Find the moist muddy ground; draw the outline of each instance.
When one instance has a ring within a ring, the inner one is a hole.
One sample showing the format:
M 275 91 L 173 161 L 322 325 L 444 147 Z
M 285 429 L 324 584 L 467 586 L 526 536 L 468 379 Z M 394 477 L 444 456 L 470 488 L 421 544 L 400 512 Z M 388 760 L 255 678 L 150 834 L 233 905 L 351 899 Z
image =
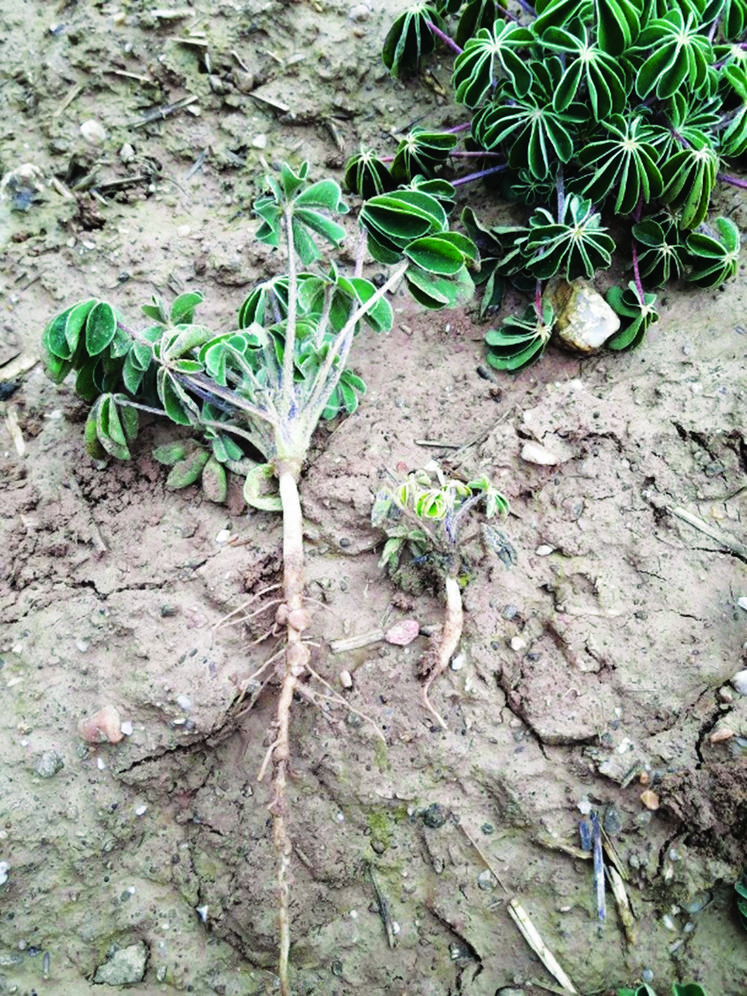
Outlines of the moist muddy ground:
M 742 996 L 747 975 L 747 939 L 736 914 L 732 885 L 742 870 L 747 819 L 747 702 L 728 682 L 743 666 L 747 630 L 744 521 L 747 490 L 744 274 L 718 291 L 667 290 L 660 319 L 637 351 L 580 359 L 555 351 L 517 376 L 486 377 L 477 302 L 450 313 L 424 314 L 403 294 L 394 297 L 396 323 L 389 336 L 362 335 L 352 358 L 369 389 L 355 415 L 320 427 L 300 486 L 308 541 L 308 591 L 313 601 L 313 667 L 346 702 L 294 703 L 290 826 L 294 842 L 292 917 L 294 984 L 299 995 L 476 996 L 559 989 L 507 915 L 510 898 L 520 903 L 581 994 L 647 980 L 662 994 L 677 980 L 701 981 L 711 996 Z M 272 638 L 259 643 L 280 564 L 280 523 L 275 514 L 244 508 L 236 480 L 227 506 L 209 503 L 196 487 L 171 492 L 151 451 L 178 431 L 155 420 L 145 427 L 130 463 L 95 464 L 83 449 L 84 407 L 69 384 L 53 386 L 38 364 L 40 332 L 52 314 L 82 297 L 104 296 L 136 323 L 141 304 L 195 287 L 206 293 L 201 320 L 227 330 L 250 287 L 280 264 L 254 241 L 250 206 L 273 163 L 310 161 L 312 176 L 334 176 L 362 141 L 386 154 L 414 121 L 453 126 L 462 114 L 448 103 L 449 64 L 435 56 L 423 81 L 394 83 L 380 63 L 380 45 L 399 4 L 217 2 L 157 8 L 149 2 L 2 3 L 0 174 L 26 168 L 27 188 L 7 186 L 0 207 L 0 376 L 6 392 L 0 429 L 0 859 L 9 865 L 0 889 L 0 993 L 96 993 L 127 984 L 132 993 L 262 994 L 276 991 L 275 875 L 268 786 L 256 778 L 271 739 L 276 689 L 270 681 L 249 710 L 250 678 L 273 651 Z M 455 475 L 486 473 L 510 500 L 511 514 L 500 527 L 516 558 L 473 553 L 461 653 L 431 694 L 449 729 L 440 730 L 422 704 L 418 667 L 427 635 L 404 648 L 377 641 L 340 653 L 333 644 L 416 618 L 424 635 L 440 621 L 440 599 L 430 591 L 404 594 L 377 567 L 383 537 L 369 526 L 372 498 L 387 476 L 431 461 Z M 590 863 L 579 852 L 579 820 L 597 811 L 619 857 L 635 919 L 627 935 L 608 889 L 606 921 L 598 920 Z M 104 706 L 115 706 L 130 733 L 118 744 L 89 745 L 78 734 L 78 722 Z M 526 462 L 520 454 L 527 440 L 542 443 L 560 459 L 553 467 Z M 483 187 L 462 200 L 497 221 L 503 209 Z M 747 221 L 743 195 L 725 192 L 716 206 L 740 223 Z

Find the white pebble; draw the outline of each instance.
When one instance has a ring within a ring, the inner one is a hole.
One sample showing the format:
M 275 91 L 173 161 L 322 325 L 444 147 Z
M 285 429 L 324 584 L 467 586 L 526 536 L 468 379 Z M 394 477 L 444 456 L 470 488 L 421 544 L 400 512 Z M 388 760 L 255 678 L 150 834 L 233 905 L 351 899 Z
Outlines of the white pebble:
M 148 808 L 146 804 L 141 804 L 135 808 L 135 815 L 140 816 L 144 815 Z
M 737 605 L 744 610 L 747 611 L 747 596 L 742 596 L 737 599 Z
M 730 683 L 740 696 L 747 696 L 747 668 L 738 672 L 731 678 Z
M 123 735 L 127 736 L 131 736 L 134 730 L 133 725 L 131 721 L 125 721 L 120 724 L 120 729 Z
M 455 656 L 452 660 L 450 666 L 452 671 L 457 671 L 461 670 L 464 666 L 466 658 L 464 654 L 460 653 Z
M 515 651 L 520 651 L 526 648 L 527 644 L 525 640 L 519 636 L 511 637 L 510 643 L 510 647 Z
M 551 545 L 543 544 L 536 548 L 535 552 L 537 556 L 544 557 L 548 556 L 553 553 L 555 548 Z
M 215 539 L 216 543 L 223 544 L 227 542 L 231 537 L 231 531 L 228 529 L 223 529 L 218 532 Z
M 252 139 L 251 143 L 253 148 L 260 150 L 262 150 L 266 148 L 268 144 L 268 139 L 266 134 L 256 134 Z
M 342 670 L 339 674 L 339 679 L 340 683 L 343 688 L 349 689 L 353 687 L 353 678 L 348 670 Z
M 548 466 L 552 466 L 557 465 L 560 461 L 558 457 L 551 451 L 542 445 L 536 442 L 531 441 L 524 444 L 521 453 L 521 458 L 527 462 L 539 465 Z
M 175 700 L 177 705 L 184 711 L 189 711 L 193 708 L 193 703 L 190 697 L 184 694 L 177 695 Z
M 106 132 L 102 125 L 97 120 L 89 119 L 81 124 L 80 129 L 80 133 L 86 141 L 93 145 L 101 145 L 106 140 L 107 136 Z

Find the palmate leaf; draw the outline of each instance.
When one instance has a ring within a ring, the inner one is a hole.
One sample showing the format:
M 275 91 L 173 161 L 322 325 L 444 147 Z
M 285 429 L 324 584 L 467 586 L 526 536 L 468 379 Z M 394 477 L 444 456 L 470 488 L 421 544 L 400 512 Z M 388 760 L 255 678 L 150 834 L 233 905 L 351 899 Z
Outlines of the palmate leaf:
M 405 247 L 417 238 L 447 230 L 447 213 L 438 200 L 419 190 L 404 189 L 370 198 L 364 205 L 359 218 L 361 224 L 369 233 L 368 246 L 372 256 L 379 262 L 388 264 L 397 262 L 401 257 Z
M 464 50 L 455 60 L 452 82 L 455 92 L 455 100 L 472 109 L 477 108 L 494 89 L 500 77 L 506 77 L 511 80 L 514 92 L 519 95 L 525 95 L 531 87 L 532 77 L 526 65 L 526 59 L 519 54 L 522 49 L 527 49 L 534 41 L 532 33 L 528 28 L 509 22 L 494 23 L 492 30 L 481 28 L 474 36 L 466 40 Z
M 541 180 L 555 175 L 559 164 L 567 163 L 573 155 L 575 142 L 573 125 L 582 122 L 587 116 L 586 110 L 571 106 L 561 113 L 552 108 L 552 98 L 562 76 L 562 66 L 558 57 L 551 57 L 543 63 L 533 62 L 529 64 L 533 75 L 532 87 L 528 93 L 522 96 L 515 95 L 504 82 L 501 91 L 501 99 L 489 104 L 475 115 L 472 121 L 472 135 L 480 146 L 490 151 L 505 147 L 509 164 L 514 169 L 528 168 L 533 177 Z
M 364 198 L 369 198 L 376 195 L 396 188 L 397 184 L 386 165 L 370 151 L 363 150 L 348 160 L 345 166 L 344 183 L 348 190 Z
M 701 225 L 699 229 L 689 234 L 686 243 L 690 268 L 687 280 L 701 287 L 716 287 L 737 274 L 740 252 L 740 233 L 733 221 L 724 217 L 717 217 L 713 222 L 713 227 Z
M 611 114 L 623 110 L 631 85 L 619 59 L 603 50 L 590 40 L 587 25 L 575 20 L 568 28 L 549 27 L 542 35 L 543 48 L 560 53 L 564 58 L 565 70 L 553 97 L 553 109 L 562 112 L 574 101 L 583 98 L 589 100 L 595 121 L 604 122 Z
M 664 185 L 661 200 L 678 214 L 680 226 L 689 229 L 697 227 L 706 217 L 711 196 L 716 180 L 718 168 L 718 158 L 714 150 L 706 140 L 702 140 L 675 153 L 665 161 L 661 169 Z
M 739 41 L 747 28 L 747 0 L 725 0 L 721 26 L 725 38 L 730 41 Z
M 495 368 L 507 371 L 517 371 L 530 363 L 539 359 L 551 337 L 555 316 L 552 306 L 548 301 L 543 301 L 541 314 L 532 306 L 528 306 L 521 316 L 509 316 L 498 329 L 489 330 L 484 337 L 488 348 L 487 362 Z
M 709 65 L 713 62 L 713 51 L 707 36 L 700 33 L 701 23 L 695 12 L 688 12 L 686 17 L 679 7 L 675 7 L 662 16 L 649 21 L 640 34 L 631 52 L 640 54 L 645 60 L 638 70 L 636 81 L 636 89 L 640 98 L 644 99 L 654 92 L 659 100 L 668 99 L 684 85 L 696 93 L 706 83 Z
M 647 283 L 657 287 L 681 276 L 684 271 L 686 255 L 685 246 L 678 226 L 672 217 L 665 215 L 659 215 L 647 218 L 632 227 L 632 236 L 640 246 L 638 257 L 640 276 L 648 278 Z
M 421 59 L 432 52 L 435 46 L 434 34 L 427 25 L 431 22 L 442 28 L 442 22 L 435 6 L 427 2 L 418 2 L 407 9 L 395 20 L 386 37 L 382 53 L 384 64 L 391 73 L 396 76 L 408 75 L 416 71 Z
M 608 122 L 602 122 L 602 127 L 607 131 L 608 137 L 592 142 L 581 150 L 578 158 L 582 165 L 595 170 L 581 192 L 597 203 L 615 194 L 614 211 L 619 214 L 631 214 L 640 203 L 644 204 L 659 197 L 663 189 L 662 177 L 658 167 L 656 150 L 647 140 L 647 126 L 643 118 L 639 116 L 631 120 L 615 114 Z
M 339 186 L 329 178 L 312 184 L 307 183 L 309 163 L 304 161 L 297 174 L 286 164 L 282 165 L 278 176 L 266 175 L 265 184 L 271 193 L 258 199 L 254 205 L 254 212 L 263 220 L 255 236 L 259 241 L 274 247 L 279 246 L 284 217 L 289 218 L 294 249 L 304 265 L 308 265 L 320 257 L 321 253 L 317 246 L 314 236 L 318 236 L 335 245 L 339 245 L 345 237 L 345 230 L 330 218 L 329 214 L 342 214 L 347 212 L 347 208 L 342 200 Z
M 452 133 L 432 132 L 415 127 L 400 143 L 391 166 L 391 175 L 396 184 L 408 184 L 415 175 L 421 175 L 428 179 L 433 177 L 436 170 L 446 162 L 450 153 L 458 143 L 458 136 Z
M 658 314 L 655 308 L 656 294 L 644 293 L 642 300 L 635 283 L 631 281 L 626 288 L 612 287 L 607 294 L 607 302 L 621 319 L 621 325 L 619 331 L 605 342 L 605 346 L 613 350 L 623 350 L 635 347 L 641 343 L 649 326 L 658 320 Z
M 600 215 L 594 210 L 592 202 L 573 193 L 566 198 L 560 221 L 556 221 L 545 208 L 537 208 L 529 220 L 529 232 L 522 247 L 528 258 L 527 268 L 536 279 L 545 280 L 560 273 L 569 281 L 584 276 L 589 280 L 598 269 L 609 267 L 615 247 L 614 241 L 602 224 Z

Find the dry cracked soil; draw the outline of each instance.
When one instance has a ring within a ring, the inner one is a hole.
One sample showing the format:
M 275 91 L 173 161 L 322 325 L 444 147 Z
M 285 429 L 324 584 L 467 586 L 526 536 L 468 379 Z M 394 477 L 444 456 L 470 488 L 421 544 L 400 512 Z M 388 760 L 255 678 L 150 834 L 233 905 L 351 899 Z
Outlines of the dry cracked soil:
M 452 313 L 423 314 L 404 295 L 395 297 L 396 326 L 387 337 L 362 336 L 352 362 L 369 386 L 358 413 L 319 430 L 301 483 L 314 611 L 314 667 L 348 704 L 294 705 L 292 955 L 296 992 L 324 996 L 488 996 L 559 991 L 508 915 L 509 899 L 520 903 L 581 994 L 604 992 L 649 977 L 661 995 L 677 980 L 700 981 L 711 996 L 744 996 L 747 940 L 736 915 L 732 885 L 742 869 L 747 828 L 747 701 L 728 682 L 744 665 L 747 630 L 744 523 L 747 486 L 744 275 L 717 292 L 668 291 L 662 317 L 636 352 L 580 360 L 551 349 L 541 363 L 512 378 L 480 376 L 483 329 L 473 304 Z M 100 467 L 84 454 L 82 406 L 69 384 L 53 386 L 37 362 L 40 332 L 52 313 L 93 293 L 134 317 L 150 297 L 200 287 L 207 297 L 201 313 L 215 328 L 231 328 L 240 300 L 274 263 L 254 239 L 250 205 L 273 162 L 310 160 L 313 175 L 335 175 L 362 141 L 387 153 L 414 119 L 452 126 L 460 115 L 446 100 L 449 66 L 435 57 L 424 83 L 395 84 L 380 63 L 380 42 L 400 3 L 216 1 L 157 8 L 146 0 L 57 3 L 0 1 L 0 174 L 26 169 L 25 204 L 7 186 L 0 207 L 0 381 L 0 727 L 0 993 L 82 995 L 125 986 L 136 996 L 173 992 L 250 996 L 276 992 L 275 876 L 267 786 L 256 777 L 270 740 L 274 685 L 248 710 L 241 689 L 270 651 L 253 625 L 225 621 L 278 580 L 281 527 L 272 513 L 244 509 L 236 481 L 227 506 L 211 505 L 195 487 L 173 493 L 151 452 L 174 432 L 156 421 L 141 435 L 132 462 Z M 388 471 L 417 468 L 433 458 L 453 474 L 488 473 L 511 501 L 504 533 L 517 558 L 474 557 L 460 657 L 432 691 L 449 729 L 438 729 L 422 706 L 417 667 L 426 636 L 403 648 L 364 637 L 412 617 L 425 633 L 439 622 L 440 602 L 430 591 L 403 595 L 377 568 L 382 536 L 368 526 L 372 497 Z M 624 873 L 635 920 L 626 932 L 610 893 L 605 923 L 598 921 L 590 863 L 579 849 L 579 820 L 598 812 Z M 117 744 L 89 745 L 78 734 L 79 721 L 107 704 L 117 709 L 129 734 Z M 528 440 L 557 454 L 554 467 L 527 462 L 519 455 Z M 724 194 L 718 208 L 747 223 L 743 194 Z M 470 203 L 498 218 L 501 208 L 479 189 Z M 363 646 L 335 653 L 336 641 L 356 638 Z M 386 737 L 383 747 L 359 713 L 369 716 Z

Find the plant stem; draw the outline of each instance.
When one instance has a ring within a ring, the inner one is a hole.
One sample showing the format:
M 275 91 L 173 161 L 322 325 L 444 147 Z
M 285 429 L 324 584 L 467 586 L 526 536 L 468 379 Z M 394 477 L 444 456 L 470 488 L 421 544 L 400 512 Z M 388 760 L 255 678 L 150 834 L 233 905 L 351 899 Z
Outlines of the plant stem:
M 337 335 L 329 350 L 324 363 L 315 376 L 313 386 L 309 394 L 305 408 L 309 422 L 314 421 L 309 430 L 309 436 L 313 430 L 320 414 L 345 367 L 355 328 L 358 323 L 365 315 L 402 277 L 409 264 L 409 260 L 403 260 L 395 268 L 382 286 L 363 304 L 358 307 Z M 333 369 L 336 360 L 337 368 Z
M 272 799 L 269 808 L 273 818 L 273 836 L 277 865 L 279 943 L 278 972 L 281 996 L 291 996 L 289 977 L 290 926 L 289 904 L 291 875 L 292 845 L 287 826 L 288 804 L 286 793 L 291 754 L 289 732 L 291 708 L 295 689 L 308 664 L 309 652 L 303 641 L 303 631 L 309 627 L 309 617 L 304 604 L 303 520 L 297 484 L 301 461 L 282 459 L 276 468 L 283 511 L 283 588 L 285 612 L 287 617 L 286 649 L 281 669 L 281 686 L 276 715 L 276 736 L 272 749 L 273 772 Z
M 501 172 L 508 168 L 507 164 L 503 163 L 503 164 L 493 167 L 450 181 L 454 187 L 478 180 L 489 175 Z
M 294 405 L 294 382 L 295 348 L 297 305 L 296 294 L 297 290 L 296 259 L 293 241 L 292 218 L 292 209 L 290 205 L 284 207 L 284 217 L 287 245 L 288 285 L 288 299 L 286 325 L 283 361 L 283 390 L 281 404 L 281 413 L 282 417 L 288 417 Z
M 463 626 L 463 612 L 461 592 L 457 578 L 454 573 L 448 573 L 445 582 L 446 604 L 443 627 L 438 647 L 436 660 L 428 678 L 423 688 L 423 702 L 442 728 L 446 729 L 446 723 L 430 702 L 428 693 L 431 686 L 438 676 L 446 670 L 453 655 L 458 647 L 461 637 Z
M 463 49 L 458 46 L 455 41 L 448 36 L 431 21 L 427 21 L 426 25 L 432 32 L 435 35 L 458 55 L 462 53 Z
M 727 174 L 720 173 L 716 177 L 721 181 L 742 189 L 747 189 L 747 180 Z

